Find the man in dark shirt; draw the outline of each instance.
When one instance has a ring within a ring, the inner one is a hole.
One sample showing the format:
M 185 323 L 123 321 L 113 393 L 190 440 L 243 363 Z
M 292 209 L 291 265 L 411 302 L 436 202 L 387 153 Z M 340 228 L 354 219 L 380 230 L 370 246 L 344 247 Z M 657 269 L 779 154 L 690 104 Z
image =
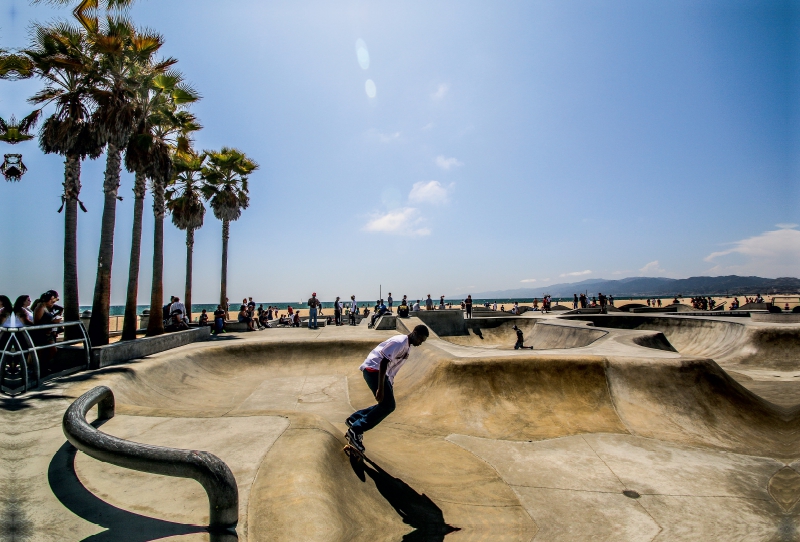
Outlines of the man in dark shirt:
M 215 334 L 223 333 L 224 329 L 225 311 L 222 309 L 221 305 L 217 305 L 217 308 L 214 312 L 214 330 Z
M 308 329 L 318 329 L 317 319 L 317 315 L 318 307 L 320 307 L 320 303 L 316 296 L 316 292 L 312 293 L 312 297 L 308 299 L 309 312 Z
M 517 340 L 515 344 L 514 349 L 529 349 L 533 350 L 533 346 L 527 346 L 529 347 L 524 346 L 524 341 L 523 332 L 515 324 L 512 328 L 516 331 Z

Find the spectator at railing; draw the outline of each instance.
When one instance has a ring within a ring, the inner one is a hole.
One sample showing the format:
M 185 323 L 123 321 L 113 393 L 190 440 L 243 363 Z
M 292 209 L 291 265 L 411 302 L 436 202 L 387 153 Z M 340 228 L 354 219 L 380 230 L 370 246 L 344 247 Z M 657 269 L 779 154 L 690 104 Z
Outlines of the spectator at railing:
M 16 327 L 9 324 L 15 317 L 13 311 L 13 307 L 9 298 L 4 295 L 0 295 L 0 327 Z M 4 349 L 12 334 L 5 332 L 0 332 L 0 349 Z
M 34 326 L 57 324 L 61 322 L 60 309 L 56 304 L 59 299 L 58 293 L 54 290 L 48 290 L 38 299 L 33 312 L 34 316 Z M 57 352 L 55 344 L 57 338 L 58 330 L 54 328 L 52 329 L 35 330 L 30 333 L 36 346 L 42 346 L 51 345 L 53 347 L 40 350 L 38 356 L 41 364 L 53 359 Z
M 4 295 L 0 295 L 0 326 L 5 327 L 9 327 L 6 322 L 9 318 L 13 316 L 13 307 L 9 298 Z
M 33 312 L 29 308 L 32 303 L 30 296 L 26 295 L 23 295 L 18 297 L 14 304 L 13 311 L 15 317 L 22 325 L 15 327 L 31 326 L 35 324 L 33 322 L 34 318 Z

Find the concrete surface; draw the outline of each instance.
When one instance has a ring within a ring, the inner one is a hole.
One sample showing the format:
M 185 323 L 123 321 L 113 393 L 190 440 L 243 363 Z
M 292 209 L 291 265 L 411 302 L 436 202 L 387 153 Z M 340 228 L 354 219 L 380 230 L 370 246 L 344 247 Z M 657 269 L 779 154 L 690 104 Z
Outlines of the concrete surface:
M 457 311 L 423 312 L 395 323 L 403 331 L 425 322 L 431 329 L 431 339 L 413 352 L 394 383 L 398 409 L 364 439 L 370 461 L 360 466 L 342 453 L 345 416 L 374 402 L 357 367 L 375 344 L 397 332 L 348 326 L 319 329 L 271 329 L 256 333 L 232 333 L 124 364 L 53 380 L 39 391 L 3 403 L 0 413 L 0 465 L 8 475 L 0 481 L 0 538 L 18 540 L 212 540 L 202 527 L 207 518 L 207 502 L 197 482 L 126 471 L 75 453 L 61 432 L 61 417 L 71 400 L 98 384 L 110 386 L 117 399 L 117 414 L 101 430 L 138 442 L 207 450 L 224 459 L 235 473 L 241 496 L 238 540 L 466 540 L 795 540 L 800 538 L 800 399 L 768 400 L 745 381 L 771 383 L 767 375 L 780 374 L 791 388 L 800 378 L 799 325 L 761 324 L 742 320 L 639 315 L 579 315 L 584 321 L 566 321 L 549 314 L 459 322 Z M 537 350 L 512 351 L 515 322 L 537 346 Z

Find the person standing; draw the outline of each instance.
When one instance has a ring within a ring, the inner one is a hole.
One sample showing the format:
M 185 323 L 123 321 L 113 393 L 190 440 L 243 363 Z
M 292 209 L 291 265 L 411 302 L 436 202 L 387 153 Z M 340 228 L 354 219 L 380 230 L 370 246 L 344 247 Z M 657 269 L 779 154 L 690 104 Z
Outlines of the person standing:
M 341 317 L 342 311 L 342 305 L 340 301 L 340 297 L 338 295 L 335 300 L 334 309 L 334 318 L 336 327 L 342 325 Z
M 445 300 L 443 295 L 441 296 L 440 297 L 439 310 L 441 310 L 445 309 Z
M 465 301 L 466 318 L 472 318 L 472 311 L 473 301 L 470 294 Z
M 214 313 L 214 331 L 215 335 L 219 335 L 220 333 L 224 332 L 225 312 L 221 305 L 217 305 L 217 307 Z
M 397 335 L 381 343 L 373 349 L 359 368 L 367 385 L 377 401 L 376 405 L 357 411 L 350 415 L 345 422 L 349 429 L 345 436 L 349 443 L 361 453 L 366 452 L 363 443 L 363 433 L 372 429 L 382 421 L 395 410 L 396 406 L 393 388 L 394 379 L 400 369 L 408 359 L 411 346 L 419 347 L 429 337 L 428 327 L 419 324 L 409 335 Z
M 316 296 L 316 292 L 312 293 L 312 297 L 308 299 L 309 312 L 308 329 L 318 329 L 318 324 L 317 320 L 318 308 L 320 305 L 320 303 Z
M 578 309 L 578 306 L 579 302 L 577 294 L 574 294 L 573 297 L 573 308 L 574 310 Z
M 387 297 L 388 311 L 389 314 L 392 314 L 393 300 L 391 292 L 389 292 Z
M 357 326 L 357 320 L 356 316 L 358 313 L 358 305 L 355 296 L 351 294 L 350 318 L 349 316 L 350 325 Z
M 607 297 L 600 292 L 598 294 L 598 298 L 600 306 L 601 311 L 602 315 L 607 313 Z
M 431 311 L 429 310 L 433 310 L 433 301 L 430 294 L 428 294 L 425 302 L 426 310 Z

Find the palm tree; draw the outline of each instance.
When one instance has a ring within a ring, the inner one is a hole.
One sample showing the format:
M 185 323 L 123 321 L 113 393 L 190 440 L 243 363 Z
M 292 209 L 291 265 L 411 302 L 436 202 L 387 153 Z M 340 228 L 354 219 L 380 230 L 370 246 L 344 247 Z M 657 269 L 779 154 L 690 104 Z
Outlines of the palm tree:
M 154 73 L 162 73 L 175 63 L 172 58 L 156 63 L 152 59 L 164 42 L 160 35 L 148 31 L 139 32 L 126 20 L 109 18 L 103 29 L 90 34 L 93 48 L 99 55 L 99 71 L 102 78 L 100 89 L 94 93 L 98 106 L 93 115 L 93 121 L 97 126 L 100 139 L 106 144 L 107 160 L 103 187 L 105 196 L 101 228 L 101 235 L 89 333 L 93 345 L 108 344 L 109 332 L 109 317 L 114 234 L 121 166 L 121 154 L 141 118 L 141 112 L 135 99 L 137 90 L 148 80 L 142 76 L 145 67 L 149 66 Z
M 222 261 L 220 303 L 225 307 L 227 292 L 227 268 L 228 246 L 230 222 L 238 219 L 241 215 L 242 210 L 249 206 L 248 183 L 248 176 L 259 167 L 257 163 L 249 158 L 242 152 L 233 148 L 224 147 L 219 151 L 206 151 L 207 159 L 207 164 L 203 167 L 202 174 L 207 183 L 203 188 L 204 195 L 209 201 L 216 218 L 222 221 Z
M 95 104 L 93 94 L 97 82 L 96 73 L 96 58 L 88 42 L 86 34 L 78 28 L 61 23 L 51 26 L 37 26 L 33 29 L 31 46 L 21 53 L 29 63 L 31 73 L 44 81 L 44 88 L 32 96 L 28 101 L 41 107 L 34 114 L 38 114 L 48 105 L 54 105 L 54 113 L 44 122 L 39 139 L 40 146 L 45 153 L 55 153 L 65 157 L 65 179 L 63 184 L 62 207 L 65 212 L 64 251 L 64 316 L 67 321 L 78 321 L 79 315 L 77 244 L 78 206 L 87 211 L 79 199 L 81 187 L 81 161 L 87 157 L 97 158 L 102 151 L 91 118 Z M 34 122 L 30 115 L 27 120 Z M 74 328 L 67 328 L 69 333 Z
M 198 100 L 199 96 L 192 88 L 182 82 L 182 76 L 177 72 L 171 71 L 165 74 L 152 74 L 147 84 L 141 86 L 136 98 L 141 114 L 140 120 L 126 150 L 125 162 L 127 170 L 135 173 L 134 196 L 134 216 L 128 282 L 122 340 L 132 340 L 136 338 L 137 320 L 136 316 L 143 209 L 147 178 L 155 184 L 163 185 L 170 176 L 172 150 L 191 132 L 200 129 L 193 115 L 180 109 Z M 160 240 L 155 241 L 163 254 L 163 218 L 162 214 Z M 161 284 L 162 264 L 158 276 L 154 277 L 154 282 Z M 155 319 L 154 326 L 161 320 Z
M 192 308 L 192 279 L 194 236 L 195 230 L 203 226 L 205 210 L 202 200 L 204 181 L 201 174 L 206 155 L 198 155 L 190 149 L 186 152 L 178 151 L 173 158 L 174 175 L 166 190 L 167 208 L 171 212 L 173 224 L 181 230 L 186 231 L 186 245 L 187 249 L 184 302 L 188 316 L 191 320 Z

